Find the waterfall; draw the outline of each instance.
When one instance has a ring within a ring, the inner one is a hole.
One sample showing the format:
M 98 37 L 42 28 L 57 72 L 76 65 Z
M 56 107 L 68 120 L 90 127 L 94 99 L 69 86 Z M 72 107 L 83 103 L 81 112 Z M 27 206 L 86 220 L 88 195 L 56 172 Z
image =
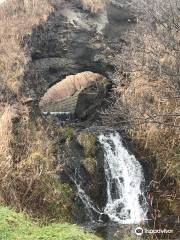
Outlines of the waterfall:
M 74 117 L 72 113 L 70 112 L 43 112 L 43 115 L 47 116 L 52 115 L 58 117 L 60 121 L 70 121 L 74 119 Z
M 142 168 L 140 164 L 136 159 L 134 155 L 131 155 L 123 145 L 122 140 L 118 132 L 113 133 L 102 134 L 97 137 L 104 150 L 104 169 L 106 181 L 107 189 L 106 188 L 107 196 L 107 201 L 105 207 L 101 210 L 94 206 L 93 202 L 87 194 L 79 182 L 80 176 L 76 177 L 70 176 L 77 188 L 77 194 L 85 206 L 91 221 L 93 220 L 94 213 L 99 215 L 99 221 L 103 215 L 107 215 L 111 221 L 121 224 L 138 224 L 146 219 L 147 208 L 146 200 L 143 191 L 142 186 L 144 185 L 145 181 Z
M 115 134 L 111 133 L 107 135 L 102 134 L 99 136 L 99 140 L 102 145 L 104 149 L 104 167 L 107 185 L 107 201 L 106 205 L 104 209 L 104 213 L 108 215 L 111 220 L 123 224 L 137 224 L 145 220 L 146 216 L 145 198 L 143 193 L 141 189 L 141 186 L 144 182 L 143 170 L 140 164 L 136 159 L 134 155 L 131 155 L 123 145 L 120 135 L 116 132 Z
M 83 204 L 86 208 L 87 213 L 89 218 L 92 222 L 95 221 L 95 215 L 100 215 L 98 216 L 102 215 L 102 214 L 101 210 L 97 207 L 94 206 L 94 204 L 88 195 L 86 194 L 81 185 L 81 176 L 79 174 L 77 168 L 73 177 L 72 173 L 71 175 L 69 175 L 70 178 L 74 183 L 77 189 L 77 194 L 78 196 L 81 200 Z

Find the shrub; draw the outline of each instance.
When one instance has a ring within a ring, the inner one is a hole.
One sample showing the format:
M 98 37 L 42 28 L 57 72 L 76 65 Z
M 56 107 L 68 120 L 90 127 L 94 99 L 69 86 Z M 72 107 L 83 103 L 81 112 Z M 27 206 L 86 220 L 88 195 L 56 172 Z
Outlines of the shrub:
M 179 150 L 180 119 L 179 114 L 180 110 L 179 91 L 179 55 L 180 51 L 179 44 L 179 37 L 177 33 L 177 24 L 179 19 L 177 3 L 176 0 L 171 3 L 168 1 L 151 1 L 141 0 L 134 8 L 142 13 L 142 18 L 134 28 L 136 29 L 128 33 L 127 39 L 129 39 L 127 46 L 124 46 L 122 55 L 117 58 L 117 67 L 119 68 L 117 72 L 117 87 L 114 92 L 115 104 L 107 111 L 104 118 L 106 123 L 113 123 L 125 128 L 127 133 L 136 143 L 138 142 L 144 150 L 148 149 L 151 155 L 145 157 L 149 159 L 157 159 L 156 162 L 158 169 L 166 171 L 168 168 L 168 174 L 174 176 L 178 179 L 179 172 L 178 168 Z M 128 72 L 128 78 L 126 74 L 122 74 Z
M 1 55 L 0 64 L 0 94 L 3 98 L 4 101 L 6 101 L 16 97 L 19 95 L 25 95 L 25 87 L 22 80 L 24 73 L 26 67 L 29 59 L 26 49 L 28 42 L 28 36 L 30 36 L 33 27 L 41 22 L 46 20 L 49 14 L 52 10 L 52 6 L 50 5 L 48 0 L 30 1 L 32 0 L 20 0 L 16 1 L 12 0 L 8 0 L 3 4 L 1 4 L 0 9 L 0 48 Z
M 8 115 L 6 110 L 0 120 L 5 122 L 3 125 L 7 125 L 7 134 L 3 133 L 3 134 L 8 136 L 3 148 L 0 148 L 1 152 L 0 153 L 0 193 L 1 200 L 6 204 L 14 207 L 19 210 L 25 209 L 29 212 L 36 216 L 43 216 L 54 218 L 69 218 L 72 205 L 71 198 L 73 193 L 70 187 L 66 184 L 62 184 L 56 174 L 55 156 L 56 150 L 56 142 L 50 138 L 48 131 L 43 125 L 42 120 L 37 118 L 31 122 L 29 110 L 23 105 L 19 110 L 19 120 L 13 124 L 10 118 L 4 119 L 4 114 Z M 9 121 L 5 124 L 6 120 Z
M 9 105 L 5 105 L 1 110 L 0 125 L 0 156 L 3 157 L 3 156 L 7 158 L 8 158 L 9 154 L 10 154 L 9 150 L 9 146 L 10 142 L 12 139 L 12 133 L 13 127 L 12 123 L 14 119 L 18 117 L 17 109 L 14 107 Z

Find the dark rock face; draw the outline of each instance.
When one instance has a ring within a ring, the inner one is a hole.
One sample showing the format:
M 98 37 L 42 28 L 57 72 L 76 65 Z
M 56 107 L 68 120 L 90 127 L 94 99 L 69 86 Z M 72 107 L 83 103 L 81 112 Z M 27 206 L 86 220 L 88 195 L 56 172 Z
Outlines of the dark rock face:
M 64 171 L 60 173 L 61 180 L 65 182 L 70 182 L 74 188 L 75 192 L 77 192 L 76 185 L 75 187 L 74 180 L 75 180 L 77 184 L 81 184 L 81 187 L 90 198 L 93 201 L 94 205 L 102 209 L 106 202 L 106 185 L 104 169 L 104 157 L 103 150 L 97 140 L 96 141 L 95 155 L 91 158 L 91 157 L 88 158 L 84 151 L 83 147 L 80 145 L 76 137 L 83 132 L 80 131 L 75 134 L 72 140 L 68 143 L 61 143 L 59 146 L 59 156 L 58 154 L 59 163 L 64 165 Z M 84 205 L 80 198 L 76 196 L 74 200 L 76 208 L 73 213 L 73 218 L 76 222 L 83 223 L 90 220 L 89 219 L 87 214 L 87 210 Z M 83 133 L 91 134 L 88 130 L 84 129 Z M 103 218 L 107 220 L 107 216 Z M 93 170 L 91 167 L 93 164 Z
M 90 89 L 92 88 L 86 89 L 80 93 L 78 99 L 76 107 L 75 114 L 77 118 L 82 120 L 86 118 L 91 115 L 92 116 L 93 114 L 99 106 L 103 103 L 104 99 L 106 96 L 106 89 L 102 87 L 97 90 Z
M 54 85 L 58 81 L 71 74 L 74 74 L 85 71 L 90 71 L 102 74 L 113 81 L 114 76 L 115 64 L 113 59 L 115 54 L 121 51 L 120 45 L 122 34 L 121 24 L 122 26 L 126 22 L 125 30 L 130 25 L 128 22 L 128 10 L 124 19 L 123 17 L 123 24 L 118 17 L 123 10 L 117 6 L 117 1 L 106 9 L 98 14 L 92 14 L 88 11 L 84 11 L 77 3 L 77 1 L 71 0 L 58 6 L 57 2 L 54 7 L 54 12 L 52 12 L 47 21 L 34 29 L 29 41 L 28 50 L 31 60 L 27 71 L 25 75 L 24 87 L 27 96 L 32 97 L 40 98 L 50 86 Z M 113 32 L 107 30 L 111 28 Z M 133 16 L 131 12 L 129 16 Z M 118 48 L 116 48 L 117 42 L 118 44 Z

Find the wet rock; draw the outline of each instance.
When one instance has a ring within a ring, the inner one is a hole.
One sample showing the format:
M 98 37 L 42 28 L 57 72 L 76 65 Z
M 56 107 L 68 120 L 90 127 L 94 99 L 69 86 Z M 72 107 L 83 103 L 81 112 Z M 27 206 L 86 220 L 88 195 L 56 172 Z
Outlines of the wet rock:
M 101 216 L 101 220 L 105 223 L 106 223 L 110 220 L 108 215 L 106 214 L 102 214 Z
M 81 130 L 78 133 L 74 132 L 74 136 L 70 141 L 59 144 L 59 153 L 58 155 L 59 163 L 64 166 L 64 171 L 60 173 L 61 180 L 65 182 L 69 182 L 73 187 L 75 192 L 77 191 L 74 181 L 74 179 L 78 185 L 79 183 L 81 187 L 90 198 L 93 202 L 94 206 L 96 206 L 100 209 L 102 209 L 106 202 L 106 184 L 104 170 L 104 156 L 103 151 L 100 145 L 98 144 L 95 133 L 88 132 L 88 130 Z M 85 221 L 89 221 L 87 211 L 84 206 L 80 198 L 76 197 L 74 199 L 76 210 L 74 211 L 78 211 L 78 219 L 76 219 L 76 213 L 74 219 L 79 222 L 84 223 Z M 95 217 L 98 221 L 99 215 L 98 217 L 96 212 Z

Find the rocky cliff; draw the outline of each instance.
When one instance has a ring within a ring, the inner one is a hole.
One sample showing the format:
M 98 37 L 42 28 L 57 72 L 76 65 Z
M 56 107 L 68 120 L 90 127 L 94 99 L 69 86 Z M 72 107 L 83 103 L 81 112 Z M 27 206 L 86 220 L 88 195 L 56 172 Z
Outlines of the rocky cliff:
M 66 1 L 60 4 L 54 3 L 54 10 L 49 16 L 46 22 L 34 28 L 31 35 L 24 36 L 23 44 L 27 47 L 30 59 L 28 68 L 24 78 L 24 87 L 28 96 L 38 98 L 44 94 L 48 88 L 67 76 L 85 71 L 90 71 L 102 74 L 113 81 L 115 78 L 114 73 L 116 66 L 114 57 L 116 54 L 121 52 L 121 46 L 125 41 L 123 38 L 123 31 L 127 30 L 133 23 L 132 19 L 135 18 L 131 11 L 121 6 L 115 1 L 97 13 L 93 13 L 88 10 L 84 10 L 79 1 Z

